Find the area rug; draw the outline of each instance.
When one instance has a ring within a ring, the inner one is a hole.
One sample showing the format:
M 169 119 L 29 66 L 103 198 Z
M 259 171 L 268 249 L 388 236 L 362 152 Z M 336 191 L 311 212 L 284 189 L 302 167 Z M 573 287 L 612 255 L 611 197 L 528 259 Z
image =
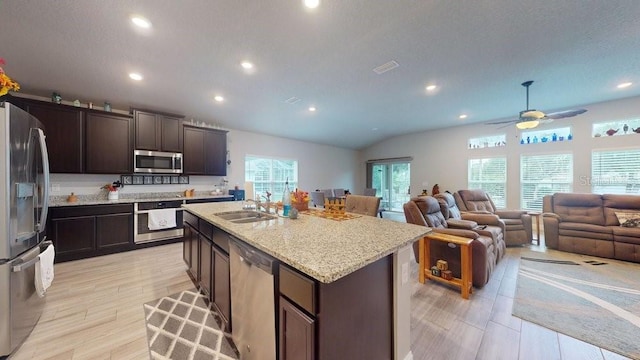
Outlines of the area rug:
M 521 259 L 513 308 L 513 315 L 525 320 L 634 359 L 640 359 L 640 265 L 619 261 L 550 250 L 544 253 L 525 250 L 521 254 Z
M 220 330 L 221 319 L 218 314 L 210 309 L 205 302 L 204 296 L 195 289 L 190 289 L 144 304 L 148 343 L 151 359 L 207 360 L 230 360 L 239 358 L 231 340 L 231 335 Z

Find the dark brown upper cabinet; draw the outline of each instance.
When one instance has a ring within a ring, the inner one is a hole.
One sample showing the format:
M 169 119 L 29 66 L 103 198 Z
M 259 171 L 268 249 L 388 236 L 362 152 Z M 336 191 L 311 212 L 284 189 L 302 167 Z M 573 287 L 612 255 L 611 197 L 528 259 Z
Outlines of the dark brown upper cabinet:
M 126 174 L 132 172 L 132 164 L 134 139 L 133 135 L 134 131 L 133 120 L 130 116 L 99 112 L 87 112 L 86 117 L 86 129 L 85 134 L 86 148 L 86 173 L 107 174 Z
M 226 171 L 227 167 L 226 160 L 226 131 L 188 126 L 185 124 L 183 128 L 184 138 L 183 154 L 184 164 L 183 174 L 198 175 L 205 175 L 226 176 Z
M 135 124 L 135 149 L 140 150 L 160 151 L 171 152 L 183 152 L 183 135 L 182 126 L 183 118 L 182 116 L 159 113 L 143 110 L 134 109 L 133 113 Z
M 84 134 L 84 112 L 82 108 L 45 102 L 41 101 L 22 98 L 8 98 L 7 100 L 11 102 L 33 115 L 44 125 L 51 173 L 84 173 L 84 168 L 83 144 Z

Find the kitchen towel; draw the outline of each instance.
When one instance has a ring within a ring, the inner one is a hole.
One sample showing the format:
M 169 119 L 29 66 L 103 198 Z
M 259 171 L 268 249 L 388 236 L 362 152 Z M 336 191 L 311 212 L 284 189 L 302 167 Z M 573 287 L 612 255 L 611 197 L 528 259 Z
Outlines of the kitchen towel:
M 54 278 L 54 266 L 55 250 L 53 245 L 49 245 L 44 252 L 38 255 L 39 259 L 35 265 L 35 285 L 36 291 L 39 297 L 44 297 L 47 289 L 50 287 Z
M 176 209 L 173 208 L 169 209 L 162 209 L 150 210 L 148 213 L 148 226 L 149 230 L 156 230 L 172 228 L 176 227 Z

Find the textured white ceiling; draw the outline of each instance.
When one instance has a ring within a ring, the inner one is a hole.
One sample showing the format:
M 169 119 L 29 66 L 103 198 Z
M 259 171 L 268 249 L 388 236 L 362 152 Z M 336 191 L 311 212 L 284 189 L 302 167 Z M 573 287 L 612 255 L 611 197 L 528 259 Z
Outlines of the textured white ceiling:
M 476 0 L 472 1 L 422 0 L 322 0 L 319 8 L 312 12 L 304 8 L 301 0 L 180 0 L 6 0 L 0 2 L 0 56 L 6 59 L 5 71 L 22 85 L 23 93 L 46 96 L 57 90 L 65 100 L 79 99 L 84 103 L 110 101 L 114 108 L 144 107 L 172 112 L 226 127 L 357 149 L 395 135 L 517 116 L 525 106 L 525 94 L 520 82 L 536 80 L 531 89 L 530 107 L 549 112 L 640 94 L 640 0 Z M 130 14 L 144 14 L 154 25 L 150 31 L 139 31 L 130 24 Z M 372 69 L 393 59 L 401 66 L 378 76 Z M 246 75 L 238 64 L 247 58 L 257 65 L 254 74 Z M 140 71 L 146 79 L 136 84 L 126 76 L 130 71 Z M 441 86 L 436 95 L 427 95 L 424 87 L 432 81 Z M 636 81 L 636 85 L 624 91 L 614 88 L 621 81 Z M 220 104 L 213 101 L 214 94 L 222 94 L 227 101 Z M 292 95 L 302 100 L 294 104 L 284 103 Z M 467 120 L 458 120 L 459 113 L 469 113 Z M 306 110 L 311 104 L 319 109 L 313 114 Z

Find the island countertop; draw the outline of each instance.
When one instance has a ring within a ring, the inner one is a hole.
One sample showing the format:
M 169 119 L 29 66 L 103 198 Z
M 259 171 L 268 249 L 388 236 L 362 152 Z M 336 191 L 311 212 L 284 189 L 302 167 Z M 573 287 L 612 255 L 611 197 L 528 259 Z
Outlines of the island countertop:
M 340 221 L 333 220 L 307 214 L 301 212 L 296 220 L 280 217 L 272 220 L 240 224 L 225 220 L 214 214 L 222 212 L 242 210 L 242 202 L 188 204 L 182 206 L 188 211 L 247 243 L 319 281 L 325 283 L 330 283 L 398 250 L 403 247 L 414 242 L 430 232 L 431 228 L 361 215 L 356 218 Z M 322 211 L 311 208 L 310 211 Z

